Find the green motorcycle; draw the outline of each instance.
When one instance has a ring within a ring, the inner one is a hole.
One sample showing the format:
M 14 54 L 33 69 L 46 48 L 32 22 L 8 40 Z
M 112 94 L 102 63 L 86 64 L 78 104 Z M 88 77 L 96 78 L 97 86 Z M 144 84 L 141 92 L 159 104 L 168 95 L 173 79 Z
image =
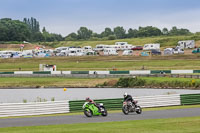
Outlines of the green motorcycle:
M 103 103 L 101 103 L 97 105 L 99 107 L 97 107 L 93 104 L 86 102 L 85 102 L 83 106 L 84 112 L 84 114 L 88 117 L 97 116 L 102 115 L 103 116 L 107 116 L 107 111 L 103 105 Z

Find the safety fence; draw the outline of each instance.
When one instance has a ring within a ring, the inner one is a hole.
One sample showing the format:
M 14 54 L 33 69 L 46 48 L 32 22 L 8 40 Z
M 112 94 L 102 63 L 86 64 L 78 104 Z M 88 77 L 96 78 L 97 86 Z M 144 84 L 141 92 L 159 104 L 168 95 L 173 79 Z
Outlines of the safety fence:
M 0 117 L 19 116 L 37 115 L 48 114 L 68 113 L 71 112 L 81 112 L 83 111 L 82 107 L 85 101 L 86 100 L 78 100 L 76 101 L 63 101 L 47 102 L 27 103 L 6 103 L 0 104 Z M 200 94 L 182 94 L 184 95 L 176 94 L 172 94 L 170 95 L 162 95 L 148 96 L 134 97 L 134 99 L 138 101 L 138 103 L 142 108 L 155 107 L 175 106 L 182 105 L 189 105 L 200 104 Z M 118 98 L 114 99 L 99 99 L 93 100 L 97 103 L 103 103 L 107 110 L 119 110 L 122 108 L 123 100 L 122 98 Z
M 164 95 L 150 96 L 134 97 L 135 100 L 137 100 L 139 105 L 143 108 L 151 107 L 155 107 L 168 106 L 181 105 L 180 96 L 179 94 L 175 94 L 171 95 Z M 119 98 L 115 99 L 101 99 L 93 100 L 97 103 L 103 103 L 107 110 L 118 110 L 122 108 L 123 100 L 122 98 Z M 81 101 L 69 101 L 70 108 L 70 112 L 78 112 L 82 111 L 82 105 L 83 105 L 85 101 L 83 100 L 79 100 Z
M 200 104 L 200 94 L 185 94 L 187 95 L 182 95 L 180 96 L 181 100 L 181 104 L 184 105 Z
M 118 98 L 116 99 L 103 99 L 95 100 L 96 103 L 103 103 L 106 109 L 111 110 L 116 110 L 121 109 L 122 105 L 123 98 L 122 100 L 122 98 Z M 79 112 L 83 110 L 82 107 L 85 102 L 85 100 L 80 100 L 78 101 L 69 101 L 70 108 L 70 112 Z
M 6 103 L 0 104 L 0 117 L 20 116 L 37 115 L 50 114 L 65 113 L 69 113 L 69 101 L 58 101 L 54 102 L 47 102 L 23 103 Z
M 136 75 L 153 74 L 191 74 L 200 73 L 200 70 L 130 70 L 128 71 L 22 71 L 6 72 L 0 72 L 0 74 L 77 74 L 82 75 L 80 74 L 100 75 L 127 75 L 125 74 L 130 75 Z

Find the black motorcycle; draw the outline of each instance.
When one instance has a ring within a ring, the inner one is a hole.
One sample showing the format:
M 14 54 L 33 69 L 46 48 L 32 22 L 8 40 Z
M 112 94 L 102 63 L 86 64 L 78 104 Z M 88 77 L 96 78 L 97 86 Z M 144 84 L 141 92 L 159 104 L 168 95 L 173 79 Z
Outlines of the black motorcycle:
M 141 107 L 137 105 L 137 101 L 133 101 L 134 103 L 134 104 L 130 101 L 124 101 L 123 104 L 122 110 L 125 115 L 127 115 L 131 112 L 136 112 L 137 114 L 141 114 L 142 112 L 142 108 Z

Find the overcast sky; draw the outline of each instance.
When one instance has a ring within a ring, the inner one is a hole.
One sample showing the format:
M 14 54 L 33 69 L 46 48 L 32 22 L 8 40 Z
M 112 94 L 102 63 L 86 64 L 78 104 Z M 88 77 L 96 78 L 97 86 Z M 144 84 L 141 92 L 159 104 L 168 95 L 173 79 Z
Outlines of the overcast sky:
M 95 32 L 99 33 L 103 31 L 105 27 L 111 27 L 122 26 L 127 29 L 130 28 L 137 28 L 140 26 L 155 26 L 161 29 L 165 27 L 170 28 L 173 26 L 177 26 L 179 28 L 186 28 L 193 32 L 200 31 L 200 0 L 0 0 L 0 18 L 9 18 L 23 20 L 24 16 L 28 18 L 33 17 L 37 19 L 40 23 L 41 27 L 41 30 L 44 25 L 49 32 L 62 34 L 64 36 L 72 32 L 76 32 L 81 26 L 85 26 L 89 28 Z

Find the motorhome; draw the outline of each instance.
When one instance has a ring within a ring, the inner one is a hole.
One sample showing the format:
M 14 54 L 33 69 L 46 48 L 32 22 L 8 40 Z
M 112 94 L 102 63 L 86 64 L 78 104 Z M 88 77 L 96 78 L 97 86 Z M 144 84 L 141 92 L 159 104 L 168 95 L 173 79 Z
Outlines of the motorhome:
M 143 50 L 159 50 L 160 48 L 160 44 L 145 44 L 143 48 Z
M 114 48 L 105 48 L 103 52 L 104 55 L 118 55 L 117 50 Z
M 184 41 L 179 41 L 177 47 L 180 47 L 181 49 L 194 48 L 195 48 L 195 41 L 193 40 L 186 40 Z

